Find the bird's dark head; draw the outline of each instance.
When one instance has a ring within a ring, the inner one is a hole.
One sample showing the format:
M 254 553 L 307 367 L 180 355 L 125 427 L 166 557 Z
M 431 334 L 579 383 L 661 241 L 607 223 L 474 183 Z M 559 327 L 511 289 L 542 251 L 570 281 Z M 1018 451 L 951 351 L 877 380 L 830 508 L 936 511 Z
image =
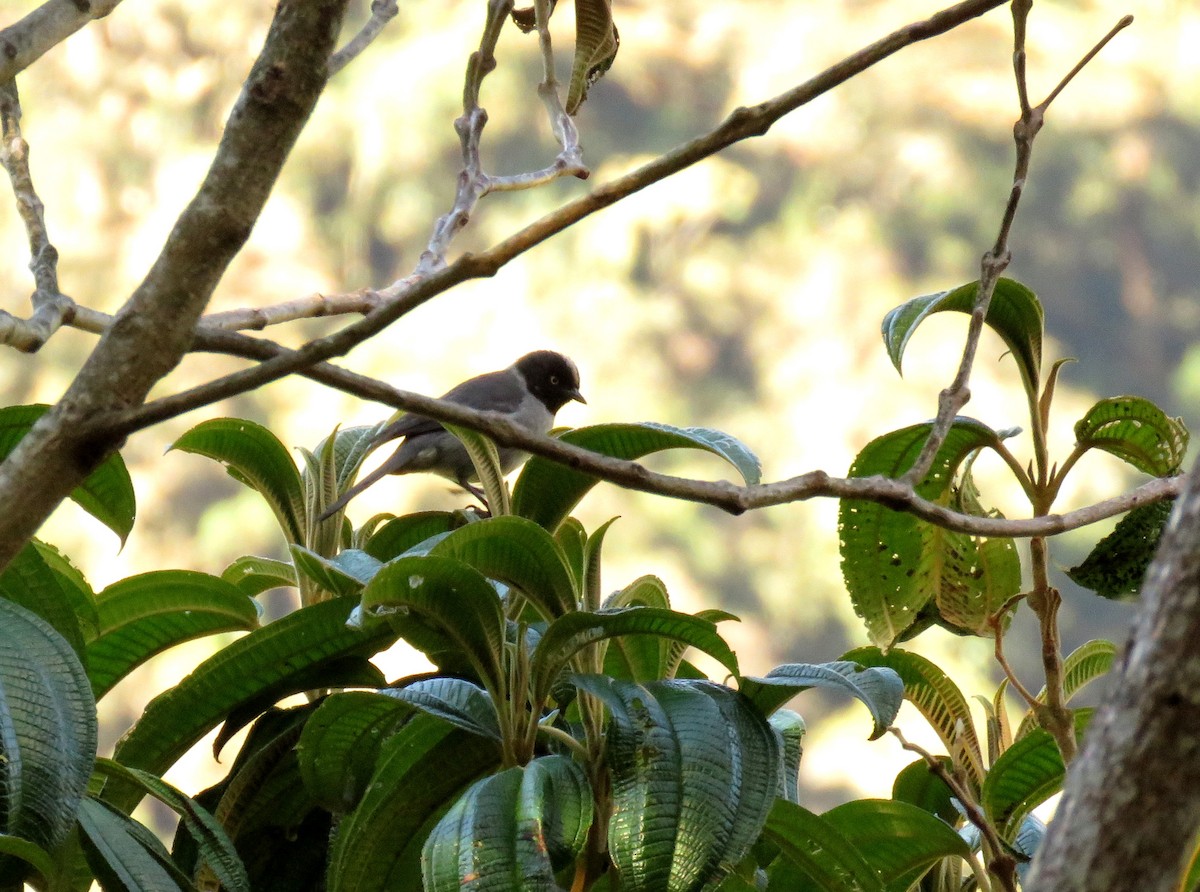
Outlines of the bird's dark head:
M 514 366 L 524 379 L 528 388 L 547 408 L 551 413 L 555 413 L 570 400 L 587 403 L 579 389 L 580 383 L 578 370 L 573 361 L 563 355 L 553 351 L 543 350 L 530 353 L 520 358 Z

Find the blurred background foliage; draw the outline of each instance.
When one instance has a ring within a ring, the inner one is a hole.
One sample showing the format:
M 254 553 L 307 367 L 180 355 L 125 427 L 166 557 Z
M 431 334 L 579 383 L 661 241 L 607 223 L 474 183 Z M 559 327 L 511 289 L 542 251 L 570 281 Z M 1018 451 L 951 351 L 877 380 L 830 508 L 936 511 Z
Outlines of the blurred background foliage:
M 921 329 L 901 379 L 889 366 L 877 332 L 884 312 L 907 298 L 975 279 L 980 255 L 992 243 L 1012 175 L 1011 19 L 1003 8 L 944 37 L 910 48 L 756 138 L 593 217 L 511 264 L 492 280 L 468 284 L 423 307 L 343 361 L 352 368 L 431 394 L 537 347 L 556 347 L 578 360 L 589 405 L 564 409 L 563 425 L 641 419 L 723 428 L 761 455 L 768 481 L 820 468 L 839 475 L 871 437 L 931 416 L 960 351 L 964 319 L 935 319 Z M 1047 307 L 1048 357 L 1077 356 L 1066 372 L 1055 428 L 1060 451 L 1070 447 L 1072 423 L 1097 395 L 1143 394 L 1193 423 L 1200 408 L 1200 56 L 1200 9 L 1182 0 L 1145 0 L 1134 23 L 1065 91 L 1035 146 L 1033 173 L 1014 231 L 1012 275 L 1036 290 Z M 67 294 L 113 313 L 143 276 L 201 178 L 273 11 L 270 1 L 137 0 L 69 39 L 20 77 L 25 133 Z M 412 269 L 436 217 L 451 204 L 460 150 L 453 130 L 466 58 L 479 39 L 481 2 L 405 3 L 381 39 L 331 83 L 247 246 L 217 291 L 213 311 L 388 284 Z M 933 2 L 866 0 L 832 3 L 615 0 L 621 54 L 577 116 L 594 185 L 714 126 L 729 110 L 779 93 L 889 30 L 935 11 Z M 726 632 L 751 673 L 785 660 L 825 661 L 866 640 L 840 585 L 834 502 L 803 503 L 732 518 L 712 509 L 601 487 L 580 508 L 588 528 L 620 514 L 606 546 L 608 588 L 647 572 L 662 576 L 681 608 L 723 607 L 744 617 Z M 267 508 L 201 457 L 163 452 L 182 431 L 205 418 L 233 414 L 265 422 L 288 444 L 311 447 L 337 423 L 374 423 L 390 411 L 295 379 L 138 434 L 125 448 L 140 498 L 140 519 L 125 550 L 74 507 L 64 507 L 44 530 L 99 586 L 147 568 L 185 567 L 216 573 L 241 553 L 283 554 Z M 540 168 L 556 153 L 534 88 L 541 75 L 534 39 L 507 28 L 484 90 L 486 166 L 498 174 Z M 907 757 L 885 741 L 866 749 L 858 716 L 847 725 L 813 696 L 804 702 L 811 732 L 802 776 L 817 806 L 856 792 L 881 795 Z M 1113 0 L 1044 0 L 1032 15 L 1030 73 L 1035 102 L 1127 10 Z M 64 330 L 36 357 L 0 352 L 5 403 L 57 400 L 95 338 Z M 454 250 L 484 248 L 590 186 L 573 180 L 485 199 Z M 997 339 L 984 339 L 968 412 L 999 429 L 1021 423 L 1024 405 L 1014 367 Z M 201 642 L 144 666 L 105 715 L 108 741 L 213 645 Z M 992 693 L 996 680 L 988 643 L 928 632 L 913 645 L 943 664 L 969 693 Z M 352 515 L 462 504 L 441 480 L 389 479 L 358 500 Z M 1130 610 L 1072 590 L 1062 574 L 1068 648 L 1098 634 L 1121 640 Z M 30 284 L 25 237 L 10 203 L 0 211 L 0 286 L 8 311 L 23 313 Z M 1111 495 L 1131 481 L 1115 463 L 1090 456 L 1077 471 L 1062 508 Z M 207 380 L 241 364 L 223 357 L 193 356 L 162 384 L 163 392 Z M 1007 648 L 1021 671 L 1037 673 L 1037 642 L 1027 615 L 1015 623 Z M 1105 530 L 1086 530 L 1055 543 L 1054 563 L 1070 567 Z M 985 492 L 1011 517 L 1023 513 L 1005 477 L 981 475 Z M 267 335 L 294 345 L 339 323 L 325 319 L 270 330 Z M 565 3 L 554 18 L 561 74 L 568 68 L 574 21 Z M 720 462 L 691 458 L 660 463 L 667 471 L 722 476 Z M 9 0 L 0 11 L 1 27 L 37 5 Z M 212 764 L 202 745 L 174 776 Z M 291 607 L 282 593 L 266 600 L 270 616 Z M 368 2 L 359 0 L 349 28 L 366 19 Z

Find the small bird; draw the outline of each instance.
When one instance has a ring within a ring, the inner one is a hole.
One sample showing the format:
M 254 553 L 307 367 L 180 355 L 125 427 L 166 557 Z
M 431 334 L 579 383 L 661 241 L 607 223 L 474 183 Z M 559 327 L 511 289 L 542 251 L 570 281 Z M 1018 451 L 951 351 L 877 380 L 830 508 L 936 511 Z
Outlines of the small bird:
M 579 389 L 580 383 L 577 367 L 567 356 L 548 350 L 539 350 L 523 356 L 506 369 L 480 375 L 459 384 L 443 395 L 442 399 L 478 410 L 504 412 L 513 422 L 534 433 L 545 434 L 551 429 L 556 412 L 571 400 L 587 404 Z M 353 498 L 385 475 L 430 472 L 449 478 L 479 498 L 482 494 L 469 483 L 477 474 L 464 445 L 437 421 L 417 414 L 406 414 L 380 432 L 371 445 L 372 449 L 391 440 L 404 437 L 403 442 L 382 465 L 353 486 L 327 507 L 319 519 L 323 520 L 340 510 Z M 502 469 L 506 475 L 528 457 L 526 453 L 511 447 L 497 447 Z

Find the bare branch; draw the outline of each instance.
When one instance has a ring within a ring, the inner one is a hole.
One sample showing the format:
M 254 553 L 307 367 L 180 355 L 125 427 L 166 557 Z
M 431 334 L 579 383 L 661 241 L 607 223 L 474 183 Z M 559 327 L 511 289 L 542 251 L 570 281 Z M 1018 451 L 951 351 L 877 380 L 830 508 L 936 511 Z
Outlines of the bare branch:
M 201 317 L 198 332 L 207 328 L 233 331 L 240 330 L 262 330 L 269 326 L 302 319 L 319 318 L 347 314 L 366 314 L 380 306 L 379 292 L 367 289 L 358 291 L 333 295 L 316 294 L 262 308 L 246 308 L 211 314 Z
M 35 289 L 32 298 L 34 313 L 27 321 L 0 310 L 0 343 L 8 344 L 26 352 L 36 352 L 73 312 L 74 303 L 59 291 L 57 272 L 58 253 L 49 239 L 44 217 L 44 206 L 34 187 L 28 161 L 29 146 L 22 136 L 20 126 L 21 110 L 15 79 L 0 84 L 0 161 L 10 177 L 19 215 L 24 223 L 29 238 L 31 255 L 30 268 L 34 275 Z
M 92 21 L 108 16 L 122 0 L 91 0 L 85 3 L 78 0 L 48 0 L 39 7 L 15 23 L 0 31 L 0 84 L 9 81 L 48 51 Z
M 361 30 L 342 48 L 332 55 L 328 64 L 328 76 L 332 77 L 362 53 L 382 32 L 386 26 L 399 12 L 396 0 L 372 0 L 370 17 Z

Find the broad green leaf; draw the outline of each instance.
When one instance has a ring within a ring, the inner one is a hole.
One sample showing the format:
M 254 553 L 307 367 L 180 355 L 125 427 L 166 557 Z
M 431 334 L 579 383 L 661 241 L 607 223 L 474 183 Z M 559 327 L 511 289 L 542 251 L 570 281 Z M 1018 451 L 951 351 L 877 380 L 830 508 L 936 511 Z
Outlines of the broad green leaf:
M 18 605 L 0 598 L 0 732 L 0 831 L 51 849 L 63 841 L 72 828 L 94 764 L 97 741 L 95 705 L 85 671 L 71 646 L 44 620 Z
M 135 784 L 177 813 L 181 819 L 181 824 L 194 839 L 205 864 L 227 892 L 250 892 L 250 883 L 240 859 L 225 830 L 208 811 L 201 807 L 191 798 L 153 774 L 124 767 L 108 759 L 99 759 L 97 763 L 97 770 L 100 775 L 119 778 Z
M 982 786 L 980 804 L 1003 838 L 1011 841 L 1027 815 L 1036 807 L 1061 789 L 1064 777 L 1064 767 L 1060 751 L 1049 733 L 1039 727 L 1017 740 L 1005 751 L 991 768 Z M 1093 709 L 1079 709 L 1074 712 L 1076 737 L 1081 740 L 1093 714 Z
M 593 675 L 574 677 L 575 685 L 598 697 L 612 712 L 606 739 L 614 808 L 609 829 L 610 853 L 625 892 L 678 892 L 701 889 L 720 880 L 727 870 L 746 855 L 760 831 L 783 780 L 780 737 L 744 697 L 731 689 L 705 681 L 664 681 L 639 685 Z
M 331 455 L 336 493 L 340 494 L 354 479 L 363 462 L 377 444 L 375 440 L 387 423 L 383 422 L 378 424 L 336 429 L 333 434 L 333 446 Z M 319 443 L 314 452 L 317 456 L 322 455 L 328 444 L 329 437 Z
M 113 452 L 69 495 L 72 500 L 115 533 L 123 544 L 132 528 L 136 513 L 136 501 L 131 479 L 119 453 Z M 47 404 L 0 407 L 0 462 L 6 458 L 35 423 L 51 408 Z
M 45 881 L 56 875 L 54 860 L 51 855 L 42 847 L 25 839 L 0 832 L 0 881 L 8 882 L 10 874 L 16 876 L 28 876 L 28 871 L 13 864 L 12 859 L 17 859 L 34 868 Z M 47 888 L 43 885 L 35 885 L 35 889 Z M 27 884 L 24 888 L 30 888 Z
M 366 657 L 390 645 L 396 636 L 385 625 L 366 631 L 346 628 L 346 620 L 352 605 L 344 599 L 306 606 L 235 641 L 204 662 L 176 686 L 162 693 L 148 704 L 140 719 L 118 744 L 113 757 L 126 766 L 162 774 L 197 741 L 239 707 L 272 693 L 279 697 L 324 685 L 312 682 L 321 665 L 334 665 L 349 657 Z M 126 786 L 111 793 L 106 790 L 105 799 L 123 810 L 131 809 L 142 795 Z M 297 690 L 296 681 L 306 686 Z
M 934 773 L 923 758 L 919 758 L 904 768 L 897 774 L 893 784 L 892 794 L 893 798 L 916 806 L 931 814 L 935 815 L 953 827 L 960 815 L 954 804 L 954 793 L 941 777 Z M 938 760 L 949 773 L 954 769 L 948 756 L 936 756 Z
M 447 534 L 459 525 L 455 512 L 425 511 L 390 519 L 373 532 L 362 545 L 363 550 L 380 561 L 387 562 L 435 536 Z
M 1188 431 L 1181 418 L 1171 418 L 1152 402 L 1142 397 L 1122 396 L 1104 399 L 1095 404 L 1074 426 L 1078 449 L 1099 449 L 1114 455 L 1146 473 L 1158 477 L 1166 477 L 1181 473 L 1189 437 Z
M 193 571 L 171 570 L 151 572 L 130 577 L 113 584 L 97 596 L 98 635 L 87 647 L 88 672 L 95 696 L 100 698 L 137 666 L 156 654 L 185 641 L 220 632 L 249 630 L 258 627 L 258 614 L 256 604 L 241 591 L 220 578 Z
M 1113 642 L 1102 639 L 1093 639 L 1083 644 L 1063 660 L 1063 683 L 1064 701 L 1068 702 L 1085 686 L 1107 674 L 1115 661 L 1118 649 Z M 1034 714 L 1031 710 L 1022 721 L 1016 736 L 1021 737 L 1037 726 Z M 1046 690 L 1044 686 L 1037 696 L 1039 702 L 1045 702 Z
M 96 608 L 89 591 L 77 589 L 69 580 L 53 570 L 36 542 L 29 542 L 0 574 L 0 597 L 22 606 L 43 619 L 68 642 L 79 657 L 84 660 L 85 628 L 89 637 L 95 634 Z
M 777 798 L 767 817 L 762 836 L 779 848 L 781 857 L 812 881 L 813 888 L 826 892 L 885 892 L 885 885 L 854 844 L 821 817 L 796 804 Z
M 419 679 L 402 687 L 381 689 L 381 694 L 410 704 L 429 714 L 443 719 L 458 727 L 478 735 L 491 738 L 498 741 L 502 739 L 494 703 L 484 689 L 464 679 L 441 677 L 427 679 Z
M 511 501 L 509 491 L 505 482 L 498 451 L 493 441 L 485 435 L 471 429 L 450 424 L 442 424 L 446 429 L 462 442 L 471 460 L 484 492 L 490 514 L 494 517 L 505 516 L 511 514 Z
M 575 0 L 576 24 L 576 47 L 565 110 L 573 116 L 587 96 L 588 89 L 612 66 L 619 47 L 619 36 L 612 17 L 611 0 Z
M 876 647 L 862 647 L 844 654 L 842 659 L 867 666 L 887 667 L 894 670 L 903 682 L 904 698 L 913 703 L 937 733 L 950 754 L 958 754 L 976 784 L 983 778 L 983 760 L 980 745 L 966 698 L 952 680 L 930 660 L 915 653 L 896 648 L 885 654 Z
M 604 651 L 604 674 L 629 681 L 644 682 L 670 677 L 669 671 L 671 652 L 669 640 L 647 636 L 632 635 L 611 639 Z M 605 610 L 638 606 L 666 609 L 670 608 L 669 597 L 664 584 L 656 577 L 647 575 L 639 578 L 629 585 L 613 593 L 602 602 Z
M 1079 585 L 1111 600 L 1135 600 L 1139 594 L 1149 565 L 1155 553 L 1173 507 L 1173 501 L 1165 500 L 1133 508 L 1117 524 L 1113 531 L 1098 542 L 1088 556 L 1081 564 L 1066 571 L 1069 578 Z
M 727 434 L 707 428 L 679 428 L 648 422 L 606 424 L 574 429 L 561 434 L 562 441 L 606 455 L 627 460 L 635 460 L 649 454 L 669 449 L 688 448 L 704 450 L 722 457 L 736 468 L 748 484 L 758 483 L 760 476 L 759 461 L 744 444 Z M 598 481 L 595 477 L 535 456 L 527 462 L 513 489 L 513 512 L 553 531 Z
M 350 811 L 360 800 L 375 769 L 380 749 L 386 740 L 417 713 L 410 704 L 377 692 L 350 691 L 335 693 L 323 700 L 305 725 L 296 748 L 300 758 L 299 767 L 306 787 L 321 805 L 338 814 Z
M 894 721 L 904 697 L 904 686 L 899 675 L 890 668 L 865 667 L 852 662 L 835 661 L 820 664 L 794 663 L 777 666 L 764 677 L 748 677 L 742 680 L 741 691 L 765 714 L 769 714 L 800 692 L 815 687 L 838 690 L 850 694 L 867 706 L 875 723 L 871 739 L 881 737 Z
M 550 621 L 577 609 L 578 594 L 566 556 L 552 536 L 532 521 L 516 516 L 500 516 L 467 525 L 455 530 L 431 549 L 430 554 L 459 560 L 469 565 L 487 577 L 517 588 L 534 605 L 545 620 Z
M 342 819 L 333 840 L 327 879 L 327 892 L 387 892 L 422 889 L 421 850 L 426 837 L 438 819 L 474 780 L 499 766 L 500 750 L 492 743 L 431 716 L 419 714 L 383 743 L 376 767 L 361 801 L 352 813 Z
M 970 856 L 970 847 L 948 824 L 915 805 L 895 800 L 862 799 L 849 802 L 834 808 L 822 815 L 824 821 L 856 847 L 889 889 L 907 889 L 936 863 L 946 857 L 965 858 Z
M 551 892 L 558 889 L 554 874 L 569 865 L 583 848 L 592 819 L 593 802 L 590 788 L 581 768 L 561 755 L 537 758 L 527 765 L 510 768 L 477 782 L 463 794 L 434 828 L 423 847 L 422 864 L 425 892 L 456 892 L 463 888 L 504 892 Z
M 273 511 L 288 541 L 298 543 L 304 542 L 304 498 L 300 475 L 286 448 L 268 429 L 251 421 L 242 419 L 220 418 L 201 423 L 180 437 L 171 448 L 205 456 L 222 463 L 233 478 L 254 489 L 264 497 Z
M 221 574 L 221 578 L 235 586 L 247 596 L 254 597 L 273 588 L 298 586 L 294 564 L 283 561 L 251 555 L 245 555 L 234 560 Z
M 873 642 L 881 648 L 890 648 L 915 621 L 926 603 L 940 587 L 944 565 L 940 529 L 909 514 L 870 501 L 842 499 L 839 508 L 839 529 L 843 576 L 857 614 L 862 617 Z M 925 479 L 915 489 L 924 499 L 939 500 L 949 491 L 955 471 L 967 456 L 983 447 L 999 445 L 999 435 L 982 423 L 961 417 L 952 426 Z M 858 455 L 849 471 L 849 477 L 882 476 L 895 479 L 903 475 L 917 459 L 933 425 L 927 422 L 888 433 L 872 441 Z
M 176 892 L 193 892 L 194 887 L 172 862 L 161 842 L 146 828 L 124 814 L 95 799 L 89 797 L 82 802 L 79 811 L 81 838 L 88 862 L 105 892 Z
M 632 607 L 610 612 L 590 613 L 570 613 L 552 622 L 543 635 L 533 655 L 531 673 L 535 704 L 544 702 L 555 679 L 575 653 L 595 642 L 623 635 L 649 635 L 681 641 L 706 653 L 716 659 L 736 677 L 739 673 L 736 656 L 717 632 L 715 623 L 689 614 L 649 607 Z
M 382 565 L 364 552 L 356 553 L 362 557 L 361 561 L 347 561 L 343 552 L 333 559 L 327 558 L 300 545 L 292 544 L 289 548 L 297 572 L 315 583 L 326 592 L 335 597 L 358 595 Z
M 402 618 L 414 616 L 432 625 L 438 633 L 450 641 L 469 662 L 486 688 L 493 693 L 504 690 L 506 676 L 501 666 L 501 656 L 504 647 L 505 621 L 497 592 L 478 571 L 461 561 L 441 556 L 428 555 L 420 557 L 402 557 L 384 566 L 362 592 L 362 608 L 370 615 L 385 617 L 393 614 Z
M 1038 388 L 1044 331 L 1044 314 L 1040 302 L 1034 293 L 1023 285 L 1011 279 L 1000 278 L 996 284 L 985 321 L 1005 342 L 1017 363 L 1028 394 L 1036 400 Z M 914 298 L 890 311 L 883 321 L 882 332 L 887 351 L 897 371 L 901 371 L 902 358 L 909 339 L 922 322 L 935 312 L 954 311 L 971 314 L 977 297 L 979 282 L 972 282 L 950 290 Z

